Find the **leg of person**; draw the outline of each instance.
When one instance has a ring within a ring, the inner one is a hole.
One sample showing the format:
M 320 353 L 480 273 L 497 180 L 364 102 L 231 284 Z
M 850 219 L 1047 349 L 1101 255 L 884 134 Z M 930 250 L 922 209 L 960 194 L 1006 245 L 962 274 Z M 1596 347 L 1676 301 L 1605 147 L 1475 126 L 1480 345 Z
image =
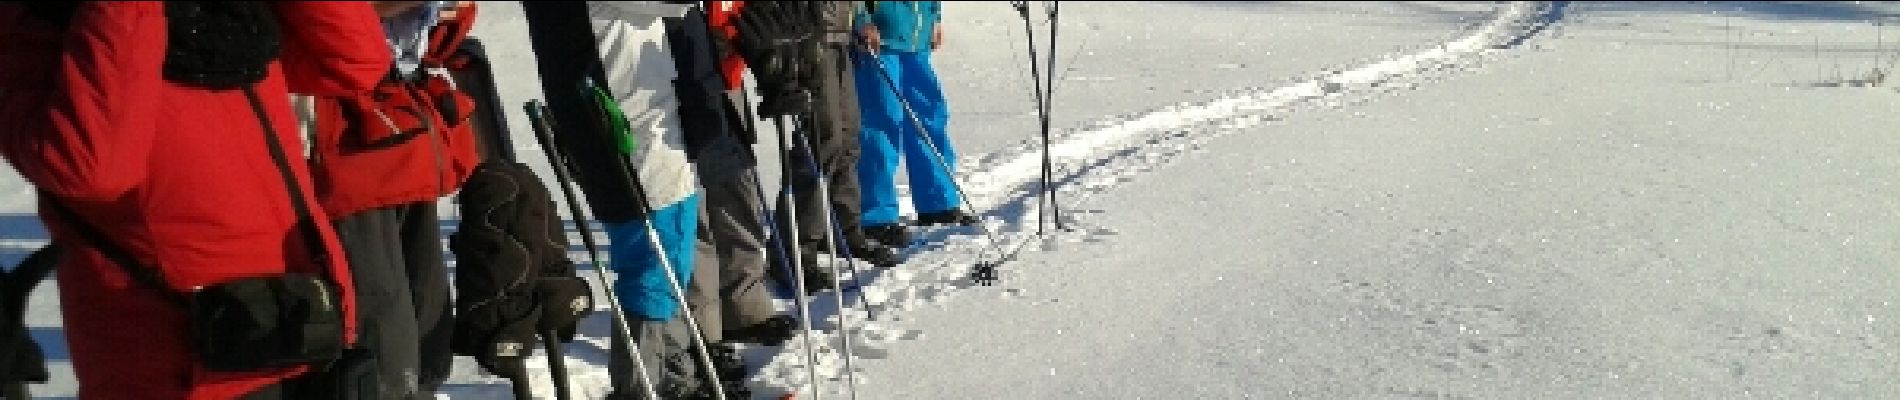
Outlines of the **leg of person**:
M 921 51 L 906 54 L 897 58 L 902 65 L 898 68 L 905 71 L 902 78 L 897 82 L 904 87 L 905 96 L 917 107 L 917 112 L 934 140 L 938 141 L 952 163 L 954 169 L 955 153 L 947 138 L 947 127 L 949 116 L 949 107 L 932 60 L 932 52 Z
M 710 398 L 712 390 L 694 357 L 691 333 L 683 319 L 676 318 L 668 321 L 643 320 L 636 316 L 629 323 L 634 331 L 633 341 L 639 348 L 638 354 L 653 379 L 655 388 L 662 399 L 691 399 Z M 637 372 L 627 350 L 621 347 L 627 341 L 616 331 L 609 367 L 614 382 L 612 392 L 606 399 L 613 400 L 646 399 L 638 385 Z
M 723 384 L 713 377 L 715 371 L 705 371 L 696 346 L 702 341 L 710 347 L 717 335 L 717 324 L 709 325 L 695 314 L 692 318 L 700 331 L 692 330 L 694 324 L 689 324 L 687 313 L 680 313 L 658 327 L 666 352 L 658 365 L 670 383 L 661 387 L 678 385 L 674 391 L 679 397 L 667 397 L 690 399 L 711 397 L 713 385 Z M 695 194 L 686 197 L 673 205 L 655 212 L 655 226 L 665 246 L 676 276 L 681 281 L 678 289 L 690 291 L 698 285 L 700 268 L 696 268 L 696 248 L 702 244 L 698 239 L 703 205 L 701 195 Z M 703 299 L 684 295 L 687 310 L 716 307 L 720 303 L 709 296 Z M 698 301 L 707 301 L 701 304 L 693 304 Z
M 728 262 L 721 253 L 719 239 L 712 234 L 711 210 L 713 198 L 708 195 L 697 220 L 699 233 L 695 250 L 695 261 L 707 264 L 707 268 L 696 268 L 692 277 L 688 297 L 688 304 L 699 325 L 700 332 L 710 348 L 709 353 L 713 359 L 713 367 L 723 384 L 728 386 L 728 393 L 743 386 L 742 380 L 745 375 L 744 359 L 726 342 L 732 338 L 724 333 L 738 326 L 725 324 L 733 318 L 726 316 L 738 312 L 727 308 L 730 303 L 721 289 L 727 272 L 720 266 Z M 716 182 L 702 181 L 711 186 Z
M 944 131 L 947 119 L 947 109 L 939 83 L 932 69 L 927 52 L 893 52 L 883 57 L 889 70 L 902 71 L 896 78 L 903 94 L 925 129 L 919 132 L 914 122 L 905 124 L 904 146 L 906 153 L 906 163 L 911 185 L 911 197 L 923 223 L 966 222 L 957 220 L 960 198 L 953 177 L 957 154 Z
M 819 179 L 824 170 L 828 155 L 826 151 L 831 150 L 827 145 L 828 138 L 823 119 L 814 112 L 799 119 L 797 137 L 792 139 L 795 145 L 792 157 L 788 158 L 793 177 L 790 181 L 795 191 L 798 230 L 800 241 L 827 251 L 831 250 L 822 248 L 827 233 L 823 206 L 819 203 L 824 200 L 824 194 L 819 192 Z
M 706 205 L 706 223 L 701 234 L 710 238 L 717 247 L 717 266 L 719 277 L 719 290 L 723 304 L 721 312 L 722 326 L 735 334 L 722 335 L 724 341 L 738 341 L 755 342 L 760 338 L 748 328 L 758 327 L 777 314 L 765 282 L 768 267 L 765 250 L 767 240 L 759 212 L 761 204 L 755 197 L 756 189 L 747 177 L 752 171 L 746 171 L 707 184 L 703 194 Z
M 773 312 L 769 293 L 765 292 L 762 239 L 750 236 L 760 231 L 757 202 L 753 201 L 748 169 L 723 176 L 704 177 L 703 207 L 700 222 L 700 242 L 705 245 L 696 262 L 706 266 L 695 271 L 696 297 L 705 303 L 695 306 L 700 309 L 717 311 L 697 314 L 714 360 L 715 369 L 728 387 L 728 395 L 733 396 L 744 388 L 743 380 L 748 374 L 745 362 L 732 344 L 744 342 L 758 343 L 753 326 L 761 326 Z M 737 221 L 752 221 L 749 226 Z
M 723 342 L 724 302 L 720 299 L 721 295 L 719 288 L 722 277 L 721 270 L 716 268 L 697 268 L 687 285 L 688 306 L 696 318 L 705 340 L 712 343 Z M 719 256 L 713 234 L 700 234 L 695 238 L 692 250 L 695 254 L 695 260 L 711 263 L 715 265 L 723 261 Z M 709 231 L 709 215 L 704 208 L 708 204 L 702 203 L 695 222 L 696 229 L 700 231 Z
M 375 385 L 382 394 L 368 394 L 376 398 L 404 398 L 418 392 L 417 371 L 420 360 L 418 347 L 420 332 L 410 289 L 411 285 L 402 248 L 402 219 L 407 210 L 399 206 L 365 211 L 337 220 L 335 230 L 349 264 L 356 290 L 359 337 L 358 345 L 374 358 L 379 382 Z
M 674 300 L 673 287 L 659 260 L 658 250 L 663 250 L 677 277 L 687 281 L 692 280 L 693 247 L 696 243 L 698 195 L 691 195 L 680 201 L 654 211 L 647 220 L 603 224 L 610 235 L 611 268 L 619 275 L 613 286 L 634 332 L 650 377 L 665 398 L 679 398 L 667 393 L 685 388 L 704 389 L 691 346 L 693 332 L 686 328 L 685 314 L 678 311 L 681 305 Z M 609 365 L 612 384 L 618 394 L 639 393 L 639 376 L 625 350 L 619 347 L 624 341 L 616 337 Z M 655 249 L 646 233 L 649 222 L 663 249 Z
M 413 372 L 420 398 L 429 398 L 449 377 L 453 361 L 452 340 L 454 323 L 451 298 L 450 277 L 446 267 L 437 204 L 434 200 L 407 205 L 401 231 L 405 262 L 418 334 L 418 364 Z
M 906 123 L 904 112 L 883 77 L 877 64 L 882 57 L 856 53 L 855 84 L 861 113 L 860 156 L 856 171 L 861 192 L 861 223 L 872 236 L 888 246 L 900 247 L 903 243 L 893 243 L 891 238 L 876 234 L 890 227 L 898 227 L 899 208 L 895 177 L 900 155 L 897 138 L 903 133 L 902 126 Z
M 864 252 L 872 250 L 861 225 L 861 192 L 856 169 L 863 152 L 859 137 L 862 124 L 848 45 L 827 45 L 818 55 L 817 84 L 818 103 L 814 113 L 819 121 L 820 135 L 824 139 L 822 161 L 832 212 L 829 217 L 833 218 L 841 240 L 851 249 L 854 256 L 869 259 L 890 257 L 882 254 L 869 258 Z
M 797 224 L 798 237 L 785 243 L 790 249 L 781 249 L 777 244 L 767 249 L 772 257 L 787 257 L 780 251 L 791 250 L 798 257 L 806 278 L 805 286 L 809 295 L 826 289 L 831 285 L 821 284 L 819 279 L 825 272 L 815 260 L 823 228 L 813 229 L 814 225 L 822 226 L 815 209 L 818 199 L 816 188 L 817 175 L 810 170 L 815 161 L 805 156 L 810 141 L 798 139 L 810 135 L 800 135 L 788 138 L 792 147 L 789 156 L 782 158 L 790 170 L 789 176 L 784 177 L 782 184 L 791 188 L 792 194 L 789 199 L 795 207 L 788 207 L 788 199 L 781 191 L 774 211 L 776 230 L 782 234 L 792 232 L 792 224 Z M 778 268 L 772 268 L 770 274 L 785 290 L 790 291 L 796 287 L 791 272 Z M 796 217 L 786 211 L 796 208 Z M 821 280 L 828 282 L 828 278 Z

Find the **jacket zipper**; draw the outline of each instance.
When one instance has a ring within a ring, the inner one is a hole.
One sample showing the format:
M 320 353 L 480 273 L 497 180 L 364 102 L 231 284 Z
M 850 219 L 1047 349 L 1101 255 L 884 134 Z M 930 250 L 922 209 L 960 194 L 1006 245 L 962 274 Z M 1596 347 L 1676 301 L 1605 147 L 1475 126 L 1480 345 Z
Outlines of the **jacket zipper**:
M 444 141 L 447 136 L 438 130 L 433 121 L 425 117 L 423 121 L 431 140 L 436 167 L 437 191 L 438 197 L 444 196 L 448 195 L 446 188 L 446 170 L 443 151 Z M 412 94 L 419 90 L 412 87 Z M 429 99 L 434 107 L 433 102 L 439 99 Z
M 912 45 L 916 46 L 915 51 L 920 51 L 928 49 L 928 43 L 921 43 L 919 42 L 926 39 L 921 39 L 921 32 L 924 22 L 920 7 L 920 1 L 912 1 L 910 4 L 913 12 L 912 13 L 916 21 L 913 27 Z

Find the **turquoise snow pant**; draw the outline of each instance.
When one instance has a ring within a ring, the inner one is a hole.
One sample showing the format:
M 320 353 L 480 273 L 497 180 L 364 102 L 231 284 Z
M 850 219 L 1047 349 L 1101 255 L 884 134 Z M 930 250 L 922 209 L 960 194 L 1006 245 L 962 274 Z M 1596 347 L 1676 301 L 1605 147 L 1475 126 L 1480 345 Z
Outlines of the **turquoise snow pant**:
M 647 227 L 642 221 L 603 224 L 609 238 L 610 269 L 616 273 L 614 289 L 626 313 L 639 318 L 630 321 L 669 321 L 680 309 L 672 285 L 662 267 L 659 257 L 647 235 Z M 695 193 L 678 202 L 655 211 L 648 217 L 683 288 L 690 287 L 693 257 L 698 223 L 699 195 Z
M 861 188 L 863 226 L 892 224 L 899 220 L 899 203 L 895 180 L 896 169 L 901 156 L 908 172 L 911 199 L 916 212 L 923 213 L 948 211 L 956 208 L 960 200 L 952 176 L 957 156 L 945 132 L 948 116 L 947 105 L 927 51 L 915 52 L 885 51 L 876 56 L 854 51 L 856 83 L 862 115 L 861 144 L 862 150 L 857 169 Z M 920 119 L 925 131 L 920 133 L 896 93 L 902 93 L 902 97 Z M 887 81 L 880 68 L 890 75 Z

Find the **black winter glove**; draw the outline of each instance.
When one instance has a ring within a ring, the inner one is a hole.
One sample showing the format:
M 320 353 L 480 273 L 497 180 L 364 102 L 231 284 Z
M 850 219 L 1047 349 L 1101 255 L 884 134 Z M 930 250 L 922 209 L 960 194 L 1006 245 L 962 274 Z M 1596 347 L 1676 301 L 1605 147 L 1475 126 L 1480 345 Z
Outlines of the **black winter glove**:
M 814 40 L 819 28 L 820 14 L 815 2 L 766 1 L 748 3 L 737 19 L 738 40 L 737 50 L 757 79 L 762 100 L 759 110 L 760 116 L 769 117 L 800 114 L 809 111 L 811 104 L 811 72 L 807 66 L 809 54 L 804 53 L 805 43 Z

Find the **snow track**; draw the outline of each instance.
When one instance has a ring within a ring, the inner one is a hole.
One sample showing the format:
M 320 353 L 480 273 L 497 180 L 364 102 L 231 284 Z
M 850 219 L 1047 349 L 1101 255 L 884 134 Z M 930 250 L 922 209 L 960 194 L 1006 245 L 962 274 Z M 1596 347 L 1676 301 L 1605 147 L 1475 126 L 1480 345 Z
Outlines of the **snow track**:
M 1511 50 L 1557 21 L 1566 2 L 1511 2 L 1500 7 L 1494 18 L 1455 41 L 1414 53 L 1391 56 L 1379 62 L 1344 71 L 1323 71 L 1316 77 L 1271 90 L 1255 90 L 1209 101 L 1174 105 L 1129 119 L 1098 122 L 1084 128 L 1055 133 L 1049 148 L 1056 170 L 1055 181 L 1072 231 L 1047 236 L 1065 241 L 1088 240 L 1114 232 L 1088 228 L 1074 217 L 1090 213 L 1077 207 L 1093 196 L 1199 148 L 1206 141 L 1288 116 L 1305 107 L 1337 107 L 1416 87 L 1477 67 L 1496 53 Z M 921 333 L 892 327 L 891 316 L 914 307 L 940 303 L 974 284 L 967 277 L 971 266 L 1036 246 L 1057 244 L 1034 235 L 1041 155 L 1038 143 L 1025 143 L 993 154 L 964 158 L 958 172 L 969 202 L 980 211 L 996 242 L 972 228 L 941 228 L 919 235 L 925 244 L 909 250 L 904 265 L 862 277 L 867 310 L 851 310 L 843 317 L 870 323 L 855 322 L 851 342 L 860 357 L 879 358 L 881 344 L 920 337 Z M 751 381 L 761 395 L 809 391 L 802 337 L 789 342 Z M 837 310 L 819 310 L 831 331 L 821 333 L 819 376 L 826 398 L 839 398 L 845 385 L 836 332 Z M 1000 286 L 1008 287 L 1012 274 L 1024 273 L 1004 264 Z
M 1492 18 L 1455 40 L 1417 52 L 1389 56 L 1380 61 L 1347 70 L 1323 70 L 1280 88 L 1244 91 L 1206 101 L 1176 104 L 1131 117 L 1100 121 L 1053 133 L 1049 149 L 1056 168 L 1055 180 L 1072 232 L 1056 232 L 1042 239 L 1034 235 L 1042 149 L 1033 140 L 992 153 L 962 157 L 958 174 L 970 204 L 980 211 L 996 241 L 971 228 L 937 228 L 919 233 L 921 244 L 905 251 L 906 263 L 890 270 L 869 271 L 863 276 L 843 275 L 863 286 L 852 293 L 865 299 L 845 299 L 851 310 L 836 310 L 831 299 L 814 298 L 814 326 L 821 329 L 818 372 L 825 398 L 840 399 L 846 386 L 837 329 L 840 316 L 853 321 L 850 338 L 859 359 L 887 358 L 886 344 L 921 338 L 922 332 L 903 329 L 898 320 L 907 309 L 944 303 L 972 286 L 967 274 L 974 264 L 1066 242 L 1091 240 L 1114 232 L 1086 226 L 1090 198 L 1198 149 L 1206 141 L 1286 117 L 1302 109 L 1342 106 L 1420 86 L 1477 67 L 1494 54 L 1512 49 L 1545 29 L 1561 11 L 1563 2 L 1514 2 L 1501 5 Z M 566 362 L 578 398 L 598 398 L 606 395 L 609 321 L 604 307 L 581 323 L 581 337 L 567 347 Z M 750 348 L 746 356 L 761 367 L 751 381 L 760 399 L 809 388 L 803 337 L 792 339 L 782 348 Z M 34 333 L 53 357 L 54 382 L 32 387 L 36 395 L 70 399 L 74 385 L 59 328 L 46 324 L 57 320 L 57 314 L 33 316 Z M 453 379 L 440 395 L 448 399 L 512 399 L 508 383 L 480 373 L 471 359 L 457 357 Z M 25 230 L 0 232 L 6 262 L 10 264 L 47 240 L 29 213 L 8 226 Z M 552 399 L 552 385 L 543 354 L 527 360 L 535 394 Z M 1007 290 L 1013 275 L 1032 272 L 1004 263 L 999 289 Z M 50 285 L 34 293 L 34 304 L 56 304 L 56 291 Z M 578 245 L 571 247 L 575 261 L 589 259 Z M 453 203 L 444 203 L 445 219 L 453 214 Z M 30 211 L 31 201 L 19 201 L 15 206 Z M 453 229 L 453 221 L 445 221 L 445 234 Z M 524 154 L 538 154 L 533 148 L 523 148 Z M 569 228 L 571 240 L 579 234 Z

